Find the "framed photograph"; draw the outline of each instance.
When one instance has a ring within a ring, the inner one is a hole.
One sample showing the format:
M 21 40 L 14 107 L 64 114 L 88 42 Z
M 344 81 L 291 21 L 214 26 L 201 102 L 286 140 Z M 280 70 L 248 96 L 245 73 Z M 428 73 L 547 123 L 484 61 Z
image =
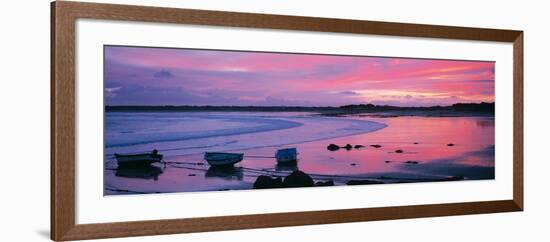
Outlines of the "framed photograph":
M 523 211 L 523 31 L 228 12 L 58 1 L 52 3 L 51 140 L 51 239 L 56 241 L 335 223 L 518 211 Z

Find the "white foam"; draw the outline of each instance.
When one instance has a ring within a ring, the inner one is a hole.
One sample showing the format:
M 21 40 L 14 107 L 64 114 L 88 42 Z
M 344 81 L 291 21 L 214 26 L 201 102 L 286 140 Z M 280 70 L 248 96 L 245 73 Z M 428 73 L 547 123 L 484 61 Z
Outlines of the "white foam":
M 369 121 L 346 118 L 336 118 L 300 113 L 225 113 L 215 112 L 209 113 L 173 112 L 164 112 L 160 113 L 111 113 L 106 115 L 105 154 L 138 152 L 156 149 L 167 155 L 182 155 L 198 153 L 209 151 L 221 151 L 240 150 L 272 146 L 279 146 L 333 138 L 370 132 L 386 127 L 385 124 Z

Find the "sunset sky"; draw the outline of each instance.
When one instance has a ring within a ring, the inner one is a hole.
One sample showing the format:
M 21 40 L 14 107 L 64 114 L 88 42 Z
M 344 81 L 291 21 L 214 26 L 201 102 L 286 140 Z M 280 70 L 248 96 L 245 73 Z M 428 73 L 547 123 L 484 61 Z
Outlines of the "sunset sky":
M 337 106 L 341 105 L 367 103 L 402 106 L 420 106 L 447 105 L 460 102 L 494 102 L 494 62 L 437 60 L 347 56 L 269 53 L 251 52 L 198 50 L 105 46 L 104 80 L 106 105 L 244 105 L 267 106 Z

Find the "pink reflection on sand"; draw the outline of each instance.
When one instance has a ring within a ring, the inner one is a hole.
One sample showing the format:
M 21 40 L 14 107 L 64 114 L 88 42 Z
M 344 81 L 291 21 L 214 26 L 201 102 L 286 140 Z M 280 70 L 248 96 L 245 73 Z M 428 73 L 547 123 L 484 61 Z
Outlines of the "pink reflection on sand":
M 183 162 L 181 166 L 187 168 L 167 167 L 156 179 L 143 179 L 115 176 L 113 170 L 105 169 L 106 188 L 112 187 L 148 193 L 229 190 L 250 189 L 258 175 L 274 172 L 287 173 L 297 169 L 312 175 L 317 182 L 335 179 L 336 185 L 344 185 L 349 176 L 392 177 L 396 178 L 419 177 L 444 177 L 459 176 L 472 180 L 494 178 L 494 119 L 486 117 L 433 117 L 394 117 L 390 118 L 348 117 L 354 119 L 362 119 L 388 124 L 386 128 L 370 133 L 291 145 L 298 148 L 299 160 L 296 167 L 279 167 L 273 158 L 253 158 L 249 156 L 272 156 L 275 150 L 282 147 L 273 147 L 236 151 L 245 153 L 248 157 L 238 164 L 236 170 L 226 171 L 212 170 L 202 159 L 202 154 L 168 157 L 172 161 Z M 359 149 L 329 151 L 325 148 L 332 143 L 343 146 L 347 144 L 366 146 Z M 106 189 L 106 194 L 118 194 L 126 192 Z M 369 145 L 381 145 L 379 149 Z M 404 153 L 395 153 L 399 148 Z
M 366 119 L 387 124 L 387 128 L 372 133 L 335 139 L 329 141 L 343 146 L 348 143 L 353 145 L 357 144 L 366 145 L 363 149 L 341 150 L 329 153 L 328 159 L 322 159 L 322 155 L 314 151 L 315 146 L 328 145 L 326 141 L 318 144 L 304 144 L 300 147 L 304 154 L 301 158 L 307 160 L 311 159 L 321 161 L 300 163 L 300 168 L 305 170 L 326 173 L 334 172 L 359 174 L 366 173 L 401 172 L 407 171 L 407 161 L 418 161 L 420 165 L 430 163 L 444 162 L 477 166 L 494 167 L 494 154 L 491 154 L 494 144 L 494 120 L 484 118 L 435 118 L 413 117 L 398 117 L 396 118 L 366 118 Z M 334 167 L 334 162 L 340 162 L 342 166 Z M 381 145 L 381 148 L 374 148 L 369 145 Z M 396 153 L 395 150 L 402 150 L 404 153 Z

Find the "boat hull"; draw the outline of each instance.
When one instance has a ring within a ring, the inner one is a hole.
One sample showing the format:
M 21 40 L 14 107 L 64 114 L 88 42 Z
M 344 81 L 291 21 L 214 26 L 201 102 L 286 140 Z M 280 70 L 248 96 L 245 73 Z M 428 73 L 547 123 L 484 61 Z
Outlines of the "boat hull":
M 211 152 L 206 152 L 204 156 L 204 159 L 212 166 L 231 166 L 243 160 L 244 156 L 244 154 L 240 153 L 231 153 Z
M 144 154 L 137 154 L 127 155 L 115 154 L 115 157 L 117 161 L 119 167 L 145 166 L 149 166 L 153 163 L 160 162 L 162 161 L 163 156 L 159 154 L 146 153 Z

